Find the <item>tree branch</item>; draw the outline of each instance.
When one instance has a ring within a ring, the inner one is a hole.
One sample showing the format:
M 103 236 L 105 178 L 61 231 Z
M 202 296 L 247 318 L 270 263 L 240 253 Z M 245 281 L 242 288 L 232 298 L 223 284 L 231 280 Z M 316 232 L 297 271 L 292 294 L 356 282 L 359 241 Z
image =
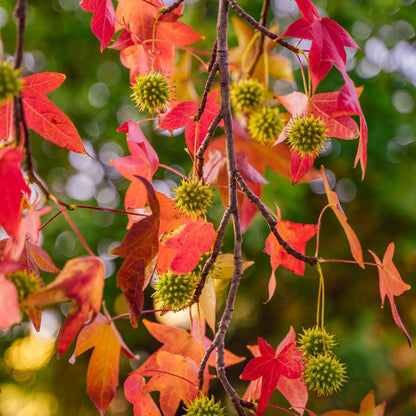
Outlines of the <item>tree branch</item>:
M 301 253 L 296 250 L 285 240 L 281 236 L 277 230 L 277 222 L 273 216 L 270 213 L 267 207 L 263 203 L 258 196 L 253 193 L 239 172 L 235 171 L 234 175 L 241 189 L 246 195 L 250 201 L 254 203 L 257 207 L 262 216 L 263 216 L 268 224 L 271 231 L 274 235 L 280 244 L 284 249 L 287 253 L 300 260 L 312 266 L 316 266 L 318 261 L 317 257 L 307 256 Z
M 238 15 L 248 22 L 250 25 L 261 33 L 287 49 L 297 54 L 301 52 L 301 50 L 291 45 L 287 42 L 277 38 L 280 36 L 269 30 L 258 22 L 250 15 L 241 8 L 235 0 L 228 0 L 230 5 Z

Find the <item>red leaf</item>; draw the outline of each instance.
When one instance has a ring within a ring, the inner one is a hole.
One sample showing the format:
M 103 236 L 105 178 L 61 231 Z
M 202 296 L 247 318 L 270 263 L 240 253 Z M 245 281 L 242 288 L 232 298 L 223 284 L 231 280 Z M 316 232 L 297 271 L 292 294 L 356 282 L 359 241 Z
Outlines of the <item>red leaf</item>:
M 264 251 L 271 256 L 270 260 L 272 269 L 272 274 L 269 283 L 269 296 L 267 302 L 273 297 L 276 286 L 275 270 L 281 265 L 299 275 L 303 275 L 305 268 L 305 263 L 289 254 L 286 251 L 277 240 L 273 233 L 270 233 L 266 240 Z M 288 221 L 280 221 L 279 217 L 277 230 L 283 239 L 296 250 L 305 255 L 306 242 L 312 238 L 317 232 L 317 226 L 313 224 L 305 224 L 295 223 Z
M 308 398 L 308 391 L 305 384 L 301 378 L 290 379 L 285 377 L 280 377 L 276 387 L 285 397 L 293 408 L 301 414 L 303 414 Z M 259 399 L 261 392 L 262 379 L 260 378 L 251 382 L 243 396 L 243 399 L 250 401 Z M 286 347 L 296 341 L 296 334 L 292 327 L 291 327 L 288 333 L 284 339 L 279 345 L 276 351 L 276 355 Z M 255 357 L 260 357 L 260 352 L 258 346 L 248 346 L 249 349 L 254 356 Z M 294 357 L 300 360 L 302 355 L 300 352 L 295 352 Z
M 112 250 L 111 253 L 125 258 L 125 259 L 117 275 L 117 286 L 121 288 L 130 313 L 130 321 L 133 327 L 137 327 L 138 319 L 141 313 L 143 305 L 143 291 L 150 281 L 155 268 L 158 254 L 158 235 L 160 212 L 159 204 L 152 186 L 146 179 L 138 176 L 146 188 L 151 215 L 140 220 L 133 225 L 119 246 Z
M 24 89 L 22 93 L 23 105 L 27 126 L 47 140 L 75 152 L 87 154 L 83 145 L 82 140 L 77 130 L 69 118 L 44 95 L 56 89 L 62 84 L 66 77 L 62 74 L 49 72 L 39 73 L 23 78 L 24 84 Z
M 187 146 L 191 154 L 195 154 L 206 135 L 209 127 L 219 111 L 219 105 L 215 103 L 218 95 L 218 90 L 215 90 L 209 94 L 205 108 L 198 123 L 194 120 L 194 116 L 198 113 L 199 104 L 191 101 L 183 102 L 178 104 L 164 116 L 158 127 L 162 129 L 166 129 L 171 131 L 185 126 L 185 137 Z
M 91 23 L 91 29 L 100 42 L 101 53 L 111 40 L 115 32 L 115 25 L 114 21 L 115 17 L 115 12 L 112 0 L 82 0 L 80 4 L 82 9 L 88 12 L 93 12 L 93 17 Z
M 358 99 L 359 95 L 352 80 L 351 80 L 347 74 L 344 75 L 345 84 L 340 91 L 338 99 L 338 107 L 336 112 L 338 116 L 353 115 L 358 115 L 360 118 L 360 138 L 359 145 L 355 161 L 355 167 L 360 162 L 362 173 L 362 179 L 364 178 L 365 174 L 367 159 L 368 127 Z
M 171 253 L 172 261 L 162 258 L 163 254 L 161 252 L 161 262 L 158 264 L 158 268 L 166 269 L 165 265 L 176 274 L 186 274 L 196 267 L 200 259 L 201 254 L 208 252 L 211 248 L 215 237 L 215 231 L 212 223 L 202 222 L 191 222 L 182 226 L 165 236 L 161 243 L 161 245 L 175 251 Z
M 90 319 L 99 312 L 101 305 L 102 295 L 104 284 L 104 270 L 102 262 L 98 258 L 92 257 L 80 257 L 69 260 L 54 282 L 34 293 L 30 295 L 22 302 L 21 306 L 40 306 L 72 300 L 72 304 L 67 317 L 63 325 L 57 344 L 58 355 L 64 354 L 79 331 L 84 323 L 86 319 Z
M 20 167 L 23 157 L 22 153 L 16 149 L 4 148 L 0 150 L 0 187 L 2 194 L 2 200 L 0 206 L 0 223 L 8 234 L 16 239 L 18 232 L 22 214 L 21 206 L 23 194 L 30 195 L 30 191 L 23 177 Z
M 130 359 L 135 358 L 134 354 L 130 351 L 124 343 L 113 322 L 103 315 L 98 313 L 93 322 L 85 326 L 81 331 L 78 337 L 74 353 L 70 360 L 71 364 L 75 362 L 75 358 L 88 350 L 92 348 L 93 351 L 89 360 L 87 375 L 87 392 L 102 416 L 115 396 L 117 387 L 119 383 L 119 358 L 121 350 Z
M 314 161 L 317 155 L 310 155 L 306 153 L 302 156 L 299 152 L 295 151 L 291 153 L 291 163 L 292 185 L 293 185 L 299 182 L 303 177 L 313 166 Z
M 355 260 L 360 267 L 364 268 L 363 258 L 361 245 L 357 236 L 348 222 L 348 220 L 339 202 L 336 192 L 332 191 L 329 185 L 328 179 L 327 179 L 324 167 L 321 166 L 322 175 L 324 182 L 325 190 L 330 208 L 333 210 L 347 237 L 352 255 Z
M 387 296 L 390 302 L 393 318 L 397 326 L 400 328 L 407 339 L 410 347 L 412 344 L 411 339 L 400 317 L 394 300 L 394 296 L 400 296 L 405 291 L 410 289 L 410 285 L 406 284 L 402 279 L 399 272 L 393 262 L 394 247 L 394 243 L 390 243 L 388 246 L 384 255 L 382 263 L 376 254 L 370 250 L 369 250 L 377 264 L 379 275 L 379 281 L 380 295 L 383 308 L 384 306 L 385 297 Z
M 296 341 L 286 343 L 286 338 L 275 351 L 264 339 L 258 338 L 259 355 L 248 362 L 243 371 L 240 378 L 244 380 L 256 380 L 261 378 L 261 389 L 257 415 L 263 414 L 274 390 L 275 390 L 281 377 L 288 379 L 300 379 L 302 375 L 302 365 L 299 353 L 296 349 Z
M 309 70 L 312 81 L 313 89 L 315 91 L 319 83 L 327 74 L 334 64 L 342 73 L 346 73 L 346 56 L 345 47 L 359 48 L 348 33 L 339 24 L 328 18 L 321 18 L 316 8 L 310 0 L 296 0 L 303 17 L 291 24 L 288 28 L 279 38 L 292 37 L 311 40 L 312 42 L 309 54 Z

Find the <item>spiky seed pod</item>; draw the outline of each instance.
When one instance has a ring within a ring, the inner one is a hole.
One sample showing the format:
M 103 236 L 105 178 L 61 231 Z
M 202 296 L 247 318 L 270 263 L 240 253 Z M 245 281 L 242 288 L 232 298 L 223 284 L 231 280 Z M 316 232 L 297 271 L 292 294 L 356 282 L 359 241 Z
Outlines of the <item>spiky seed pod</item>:
M 187 307 L 189 302 L 192 300 L 195 284 L 194 280 L 188 275 L 177 275 L 169 271 L 170 272 L 160 275 L 157 281 L 153 284 L 155 291 L 152 295 L 160 305 L 162 309 L 170 309 L 174 311 L 178 311 Z
M 135 106 L 142 112 L 147 110 L 151 113 L 158 111 L 162 111 L 166 109 L 171 96 L 171 85 L 168 78 L 163 73 L 151 71 L 145 75 L 139 75 L 135 77 L 135 82 L 131 87 L 134 93 L 129 97 L 135 102 Z
M 326 135 L 327 130 L 326 123 L 319 118 L 315 118 L 312 113 L 306 116 L 298 116 L 293 119 L 287 129 L 287 141 L 292 151 L 298 151 L 302 156 L 305 154 L 312 156 L 316 155 L 320 150 L 324 149 L 323 144 L 328 141 L 328 137 Z
M 205 396 L 204 396 L 195 399 L 195 400 L 188 404 L 184 410 L 186 411 L 185 416 L 224 416 L 224 408 L 221 408 L 221 402 L 215 402 L 214 396 L 209 399 Z
M 32 293 L 33 293 L 40 289 L 40 282 L 39 278 L 36 274 L 32 273 L 27 273 L 29 272 L 25 269 L 10 273 L 5 276 L 16 286 L 18 296 L 19 303 L 20 302 Z
M 336 341 L 335 334 L 326 332 L 325 328 L 321 328 L 317 326 L 307 329 L 303 329 L 303 334 L 301 334 L 298 342 L 299 348 L 303 353 L 305 357 L 310 356 L 315 356 L 322 353 L 328 352 L 332 352 L 333 348 L 337 345 Z
M 340 391 L 347 379 L 346 372 L 346 366 L 344 363 L 340 363 L 338 358 L 332 352 L 320 353 L 316 356 L 309 356 L 303 374 L 303 379 L 308 389 L 317 392 L 318 396 L 322 396 L 331 395 Z
M 23 83 L 20 77 L 20 69 L 13 69 L 12 65 L 9 61 L 5 61 L 0 67 L 0 102 L 5 99 L 13 98 L 19 95 L 23 88 Z
M 277 108 L 269 107 L 264 107 L 251 114 L 248 123 L 248 129 L 251 136 L 254 140 L 264 145 L 272 145 L 277 139 L 284 127 L 285 123 Z
M 232 84 L 230 93 L 231 105 L 236 111 L 240 111 L 248 113 L 260 106 L 263 102 L 265 98 L 266 93 L 265 88 L 263 84 L 254 79 L 249 79 L 245 80 L 242 80 L 237 83 Z
M 179 186 L 173 189 L 174 195 L 173 199 L 174 199 L 179 210 L 185 214 L 196 216 L 205 214 L 207 212 L 207 208 L 212 205 L 213 191 L 211 186 L 204 183 L 202 179 L 200 180 L 194 178 L 189 180 L 184 178 Z

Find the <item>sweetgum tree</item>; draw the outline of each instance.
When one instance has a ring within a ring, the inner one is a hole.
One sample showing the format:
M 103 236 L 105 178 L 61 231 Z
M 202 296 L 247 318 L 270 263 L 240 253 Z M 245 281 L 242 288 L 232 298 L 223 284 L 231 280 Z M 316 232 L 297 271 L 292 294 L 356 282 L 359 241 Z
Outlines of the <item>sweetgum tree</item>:
M 66 304 L 65 315 L 55 343 L 58 357 L 71 352 L 70 362 L 77 366 L 89 350 L 85 389 L 100 414 L 131 414 L 131 408 L 124 410 L 126 401 L 132 403 L 134 415 L 310 414 L 323 415 L 320 401 L 348 388 L 348 364 L 336 351 L 344 342 L 325 321 L 329 301 L 325 295 L 326 271 L 330 263 L 378 273 L 382 307 L 387 297 L 393 320 L 411 347 L 411 340 L 394 299 L 409 289 L 394 263 L 395 242 L 386 241 L 384 254 L 360 245 L 353 220 L 349 221 L 320 156 L 337 139 L 356 142 L 356 155 L 349 163 L 366 175 L 369 132 L 360 99 L 366 92 L 353 82 L 347 70 L 347 49 L 360 49 L 346 30 L 329 17 L 323 17 L 311 0 L 296 0 L 300 16 L 281 30 L 268 19 L 270 2 L 266 0 L 253 17 L 234 0 L 221 0 L 215 5 L 216 31 L 213 36 L 183 22 L 186 15 L 180 0 L 168 5 L 156 0 L 81 0 L 81 10 L 92 13 L 91 29 L 99 42 L 100 51 L 116 50 L 128 76 L 129 98 L 140 117 L 120 113 L 119 136 L 126 140 L 127 156 L 119 157 L 114 153 L 103 162 L 125 179 L 124 208 L 105 203 L 98 206 L 80 205 L 52 187 L 36 162 L 39 141 L 47 141 L 74 154 L 85 155 L 85 163 L 94 157 L 94 149 L 87 149 L 73 121 L 47 96 L 61 86 L 67 76 L 56 72 L 29 72 L 24 64 L 27 1 L 19 0 L 14 7 L 17 30 L 15 55 L 2 54 L 0 70 L 0 179 L 3 198 L 0 213 L 4 236 L 0 243 L 0 327 L 7 332 L 29 319 L 38 332 L 42 324 L 42 309 L 55 304 Z M 308 276 L 317 276 L 317 285 L 308 285 L 314 304 L 305 305 L 314 322 L 286 321 L 281 338 L 260 327 L 248 337 L 249 350 L 230 351 L 227 336 L 233 333 L 233 321 L 244 313 L 235 308 L 244 271 L 266 291 L 259 297 L 256 289 L 249 300 L 254 309 L 266 308 L 279 291 L 279 276 L 284 268 L 296 276 L 303 276 L 308 267 Z M 281 208 L 279 196 L 266 203 L 263 193 L 270 181 L 265 176 L 290 180 L 295 193 L 300 184 L 319 180 L 326 198 L 313 221 L 306 223 L 291 219 Z M 87 222 L 77 227 L 75 213 L 85 209 L 123 218 L 127 226 L 119 243 L 97 256 Z M 41 245 L 41 235 L 56 223 L 73 232 L 84 253 L 57 258 Z M 319 237 L 331 210 L 348 242 L 341 259 L 325 258 L 325 241 Z M 269 276 L 249 271 L 263 267 L 246 256 L 246 238 L 260 224 L 268 229 L 257 250 L 264 251 L 270 260 Z M 386 403 L 376 404 L 373 391 L 362 391 L 359 409 L 329 411 L 324 415 L 384 415 Z M 107 280 L 103 261 L 111 256 L 120 257 L 115 275 Z M 337 72 L 338 86 L 326 89 L 328 72 Z M 143 340 L 144 336 L 156 339 L 160 345 L 151 349 Z M 238 46 L 229 48 L 229 35 L 236 33 Z M 183 328 L 176 318 L 185 315 L 189 324 Z M 301 63 L 295 72 L 288 54 Z M 175 142 L 172 152 L 163 151 L 168 141 Z M 115 285 L 122 298 L 114 307 Z M 133 371 L 119 370 L 130 359 Z M 130 343 L 146 353 L 134 353 Z M 349 316 L 337 317 L 348 325 Z M 291 87 L 284 92 L 275 85 Z

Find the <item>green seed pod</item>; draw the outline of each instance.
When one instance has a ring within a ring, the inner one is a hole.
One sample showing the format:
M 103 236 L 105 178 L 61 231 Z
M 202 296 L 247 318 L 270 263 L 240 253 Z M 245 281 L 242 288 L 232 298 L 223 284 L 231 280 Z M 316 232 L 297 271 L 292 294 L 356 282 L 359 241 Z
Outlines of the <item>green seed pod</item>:
M 278 109 L 271 107 L 263 107 L 250 115 L 248 123 L 248 129 L 251 136 L 254 140 L 264 145 L 272 145 L 277 139 L 284 127 L 285 123 Z
M 23 269 L 12 273 L 7 274 L 6 276 L 16 287 L 18 295 L 18 300 L 20 302 L 32 293 L 37 292 L 40 288 L 40 279 L 36 274 L 32 273 L 29 274 L 27 270 Z
M 293 119 L 287 129 L 287 141 L 292 151 L 297 151 L 302 155 L 307 154 L 311 156 L 317 155 L 320 150 L 324 149 L 323 144 L 328 141 L 328 137 L 326 135 L 327 130 L 326 123 L 318 117 L 315 119 L 312 113 L 307 116 L 297 117 Z
M 158 111 L 162 111 L 166 110 L 170 98 L 171 90 L 171 85 L 167 77 L 160 72 L 154 72 L 152 71 L 145 75 L 139 75 L 135 77 L 135 82 L 131 87 L 134 93 L 129 97 L 135 102 L 135 106 L 142 112 L 147 110 L 151 113 Z
M 9 99 L 18 96 L 23 89 L 23 83 L 20 77 L 20 69 L 13 69 L 12 65 L 9 61 L 5 61 L 0 67 L 0 103 L 5 99 Z
M 299 345 L 299 349 L 303 352 L 304 356 L 315 356 L 322 353 L 328 352 L 332 352 L 333 348 L 337 345 L 335 337 L 335 334 L 326 332 L 325 328 L 321 328 L 315 325 L 314 327 L 303 330 L 303 334 L 301 334 L 298 343 Z
M 198 181 L 196 178 L 189 180 L 184 178 L 178 187 L 173 189 L 174 195 L 173 199 L 174 199 L 179 210 L 185 214 L 197 216 L 199 215 L 206 214 L 208 206 L 212 206 L 213 191 L 211 186 L 203 182 L 202 179 Z
M 318 396 L 322 396 L 331 395 L 340 391 L 347 379 L 346 374 L 346 366 L 344 363 L 340 363 L 337 357 L 333 353 L 328 352 L 319 354 L 316 356 L 309 356 L 303 374 L 303 379 L 308 389 L 317 392 Z
M 185 416 L 224 416 L 224 408 L 221 408 L 221 402 L 215 402 L 214 396 L 210 398 L 212 399 L 208 399 L 208 397 L 203 396 L 196 399 L 190 403 L 188 405 L 185 409 Z
M 152 295 L 160 305 L 161 309 L 170 309 L 174 311 L 178 311 L 186 308 L 193 297 L 195 286 L 193 279 L 188 275 L 177 275 L 169 271 L 167 273 L 160 275 L 157 281 L 153 284 L 155 291 Z
M 237 83 L 232 84 L 230 94 L 231 104 L 233 108 L 237 111 L 241 111 L 247 113 L 251 112 L 262 104 L 265 98 L 266 92 L 263 84 L 254 79 L 250 79 L 246 80 L 242 80 Z

